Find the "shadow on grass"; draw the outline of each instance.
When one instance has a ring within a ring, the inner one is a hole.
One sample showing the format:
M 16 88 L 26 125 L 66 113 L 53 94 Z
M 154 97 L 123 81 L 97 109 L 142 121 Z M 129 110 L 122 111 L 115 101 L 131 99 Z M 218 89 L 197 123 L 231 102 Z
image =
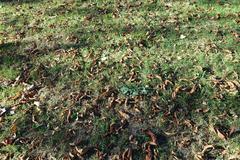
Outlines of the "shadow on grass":
M 23 64 L 29 61 L 29 57 L 25 56 L 27 55 L 17 53 L 20 49 L 19 47 L 22 45 L 21 42 L 16 42 L 18 43 L 13 42 L 10 43 L 0 44 L 0 65 L 13 66 L 17 67 L 18 66 L 25 65 Z

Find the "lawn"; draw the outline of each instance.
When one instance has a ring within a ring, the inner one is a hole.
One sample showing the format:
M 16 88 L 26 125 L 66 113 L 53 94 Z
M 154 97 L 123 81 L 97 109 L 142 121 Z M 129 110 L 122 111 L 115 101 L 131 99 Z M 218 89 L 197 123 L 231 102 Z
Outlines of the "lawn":
M 140 1 L 128 0 L 18 0 L 1 0 L 0 5 L 0 159 L 85 159 L 94 160 L 98 159 L 149 160 L 157 159 L 206 160 L 237 160 L 240 156 L 240 36 L 240 0 L 192 0 L 186 1 L 174 0 L 144 0 Z

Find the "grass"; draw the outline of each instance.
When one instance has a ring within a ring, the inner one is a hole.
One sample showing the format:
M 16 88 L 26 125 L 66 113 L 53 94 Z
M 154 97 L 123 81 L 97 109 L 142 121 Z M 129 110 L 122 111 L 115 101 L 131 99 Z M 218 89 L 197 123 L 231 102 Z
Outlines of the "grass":
M 116 1 L 87 1 L 39 0 L 33 1 L 0 1 L 0 8 L 0 141 L 0 158 L 16 159 L 21 156 L 32 159 L 53 157 L 59 159 L 64 158 L 103 159 L 120 157 L 128 149 L 133 150 L 133 159 L 144 159 L 146 154 L 146 145 L 151 139 L 143 131 L 150 128 L 158 137 L 159 143 L 154 149 L 154 155 L 159 159 L 230 159 L 239 156 L 239 130 L 240 126 L 239 115 L 240 62 L 239 29 L 239 1 L 212 1 L 208 0 L 190 1 Z M 203 150 L 208 145 L 214 145 L 213 149 Z M 8 109 L 5 113 L 1 114 L 2 109 Z

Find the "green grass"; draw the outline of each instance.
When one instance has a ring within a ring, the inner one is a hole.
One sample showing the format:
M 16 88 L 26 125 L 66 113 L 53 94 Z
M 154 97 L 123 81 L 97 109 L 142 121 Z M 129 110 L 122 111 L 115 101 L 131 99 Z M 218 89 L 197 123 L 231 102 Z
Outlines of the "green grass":
M 86 154 L 81 155 L 83 159 L 99 159 L 99 155 L 105 155 L 104 159 L 120 156 L 129 147 L 133 152 L 133 159 L 145 159 L 146 143 L 152 140 L 142 131 L 149 128 L 157 135 L 163 135 L 154 150 L 158 159 L 194 159 L 198 155 L 205 159 L 228 159 L 239 154 L 240 147 L 239 143 L 240 137 L 238 133 L 227 137 L 226 141 L 210 126 L 219 126 L 216 130 L 236 128 L 238 131 L 240 127 L 239 115 L 240 111 L 239 106 L 240 71 L 239 20 L 240 4 L 238 0 L 226 1 L 201 0 L 197 1 L 125 1 L 95 0 L 91 1 L 35 0 L 35 1 L 22 0 L 17 1 L 0 1 L 0 108 L 6 108 L 10 110 L 0 116 L 0 142 L 5 142 L 11 139 L 8 143 L 0 143 L 0 158 L 18 159 L 20 155 L 32 159 L 39 157 L 46 158 L 53 157 L 59 159 L 64 157 L 79 158 L 76 148 L 85 150 L 91 148 Z M 200 155 L 206 145 L 214 145 L 215 148 Z M 126 113 L 129 117 L 125 120 L 119 111 Z M 112 125 L 117 127 L 110 132 Z M 12 129 L 14 125 L 18 126 L 16 130 Z M 31 89 L 30 85 L 37 86 Z M 123 122 L 128 124 L 123 127 Z

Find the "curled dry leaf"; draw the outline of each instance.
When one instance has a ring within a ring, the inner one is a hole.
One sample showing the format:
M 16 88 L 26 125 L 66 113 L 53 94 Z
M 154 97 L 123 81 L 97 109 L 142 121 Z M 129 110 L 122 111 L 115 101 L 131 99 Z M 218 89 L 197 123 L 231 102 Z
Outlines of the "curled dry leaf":
M 145 160 L 154 160 L 154 155 L 153 146 L 151 144 L 147 144 L 146 149 L 146 153 Z
M 164 85 L 170 85 L 168 84 L 172 85 L 174 85 L 172 84 L 174 83 L 169 80 L 165 80 L 164 83 Z
M 210 152 L 214 149 L 214 146 L 212 145 L 207 145 L 205 146 L 204 146 L 202 151 L 197 153 L 195 156 L 195 159 L 200 160 L 204 160 L 205 159 L 204 156 L 205 155 Z
M 171 137 L 172 136 L 176 135 L 178 133 L 174 132 L 171 132 L 173 133 L 165 131 L 163 133 L 167 136 Z
M 121 120 L 121 123 L 114 123 L 110 124 L 109 129 L 109 130 L 104 136 L 104 137 L 108 136 L 112 134 L 118 134 L 121 130 L 125 129 L 128 125 L 128 121 L 126 120 Z
M 228 138 L 233 138 L 235 136 L 240 134 L 240 129 L 235 126 L 231 126 L 233 127 L 230 127 L 228 136 L 230 137 Z
M 158 145 L 157 136 L 149 129 L 148 129 L 144 131 L 145 134 L 151 138 L 151 142 L 149 143 L 152 145 L 156 145 L 154 146 Z
M 180 147 L 182 148 L 182 147 L 186 148 L 190 146 L 192 142 L 191 138 L 187 137 L 184 137 L 179 144 Z
M 121 117 L 125 119 L 129 119 L 130 117 L 130 115 L 125 112 L 121 111 L 118 111 Z
M 177 114 L 177 112 L 174 112 L 173 116 L 175 124 L 178 125 L 179 125 L 179 120 Z
M 203 160 L 203 158 L 200 154 L 196 154 L 194 158 L 197 160 Z
M 11 145 L 14 141 L 14 139 L 10 137 L 7 138 L 1 142 L 0 143 L 0 148 L 3 144 L 3 146 Z
M 5 108 L 0 108 L 0 117 L 4 115 L 7 111 L 7 109 Z
M 105 136 L 107 136 L 111 134 L 117 133 L 120 127 L 121 127 L 120 124 L 115 123 L 111 123 L 113 124 L 110 124 L 109 131 Z
M 156 78 L 160 80 L 162 80 L 162 77 L 158 75 L 155 75 L 155 79 Z
M 195 84 L 194 84 L 189 93 L 192 94 L 196 92 L 198 86 Z
M 230 127 L 229 134 L 230 138 L 236 131 L 238 129 L 234 126 L 231 126 L 233 127 Z
M 221 131 L 218 129 L 220 128 L 214 127 L 215 132 L 218 136 L 220 139 L 225 140 L 227 139 L 227 135 Z
M 228 159 L 229 160 L 238 160 L 240 156 L 240 152 L 239 152 L 235 154 L 230 156 Z
M 95 153 L 95 148 L 93 147 L 88 147 L 79 149 L 76 145 L 75 148 L 75 150 L 78 155 L 83 156 L 87 155 L 88 153 L 89 155 L 93 154 L 94 151 Z
M 132 160 L 132 155 L 133 157 L 132 153 L 132 149 L 130 148 L 127 149 L 123 152 L 121 156 L 121 160 Z
M 185 121 L 184 119 L 183 125 L 184 123 L 187 127 L 192 128 L 193 128 L 195 124 L 194 123 L 194 122 L 188 119 L 186 119 Z
M 67 115 L 66 119 L 69 124 L 71 113 L 71 109 L 70 109 L 68 110 L 67 111 Z
M 204 147 L 201 153 L 204 154 L 211 151 L 213 148 L 214 150 L 214 146 L 212 145 L 208 145 L 204 146 Z
M 176 87 L 172 94 L 172 97 L 174 100 L 181 89 L 181 86 L 177 86 L 179 87 Z
M 195 112 L 200 113 L 207 113 L 209 110 L 209 108 L 200 108 L 195 110 L 197 111 Z

